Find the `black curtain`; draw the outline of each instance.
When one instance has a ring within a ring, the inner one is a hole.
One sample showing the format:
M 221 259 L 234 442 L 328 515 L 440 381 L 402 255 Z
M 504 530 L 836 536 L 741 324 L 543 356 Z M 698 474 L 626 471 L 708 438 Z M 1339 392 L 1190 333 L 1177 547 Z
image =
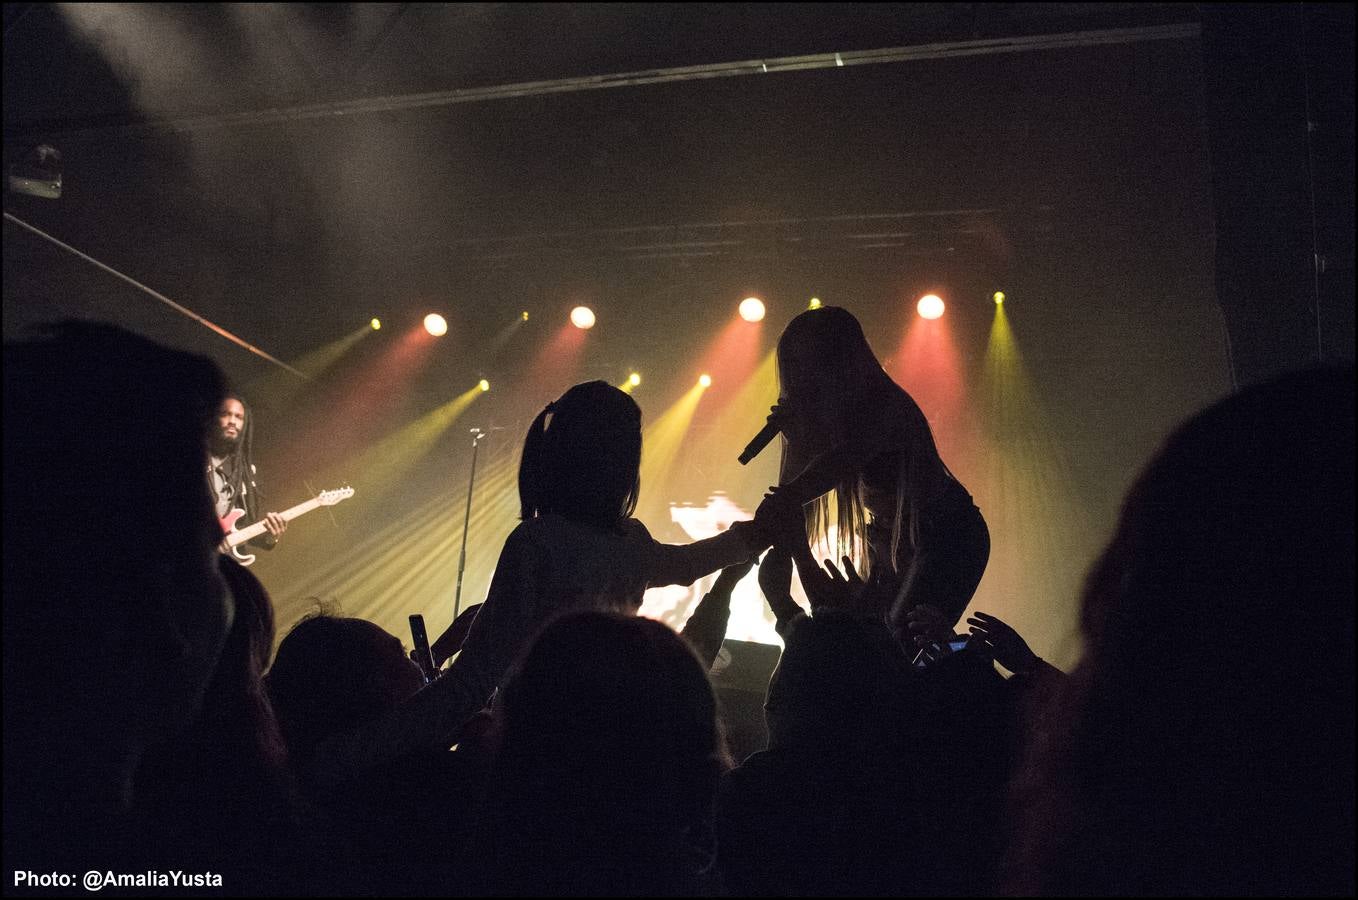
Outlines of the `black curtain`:
M 1230 341 L 1233 378 L 1240 387 L 1289 370 L 1322 361 L 1354 360 L 1354 191 L 1353 58 L 1354 20 L 1352 4 L 1204 4 L 1202 34 L 1216 225 L 1216 283 Z

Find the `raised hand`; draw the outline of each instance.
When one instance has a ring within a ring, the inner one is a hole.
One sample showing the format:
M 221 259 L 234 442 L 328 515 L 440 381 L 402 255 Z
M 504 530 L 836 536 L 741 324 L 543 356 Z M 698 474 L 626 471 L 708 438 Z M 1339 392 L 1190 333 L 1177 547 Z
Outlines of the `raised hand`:
M 820 586 L 821 604 L 844 608 L 851 608 L 857 599 L 863 588 L 864 582 L 857 572 L 851 557 L 842 556 L 843 571 L 836 567 L 832 560 L 825 560 L 823 565 L 827 580 Z
M 732 593 L 736 585 L 748 574 L 755 564 L 755 557 L 753 556 L 747 560 L 722 569 L 711 589 L 711 593 L 728 595 Z
M 459 652 L 469 633 L 473 623 L 482 608 L 483 604 L 478 603 L 464 609 L 442 634 L 432 643 L 431 650 L 435 666 L 440 668 L 447 659 Z
M 771 600 L 775 598 L 790 597 L 790 588 L 793 565 L 790 553 L 776 546 L 766 553 L 760 563 L 758 574 L 758 583 L 765 597 Z
M 795 501 L 787 491 L 775 486 L 771 486 L 756 510 L 754 524 L 775 543 L 789 544 L 806 541 L 805 528 L 805 520 L 800 504 Z
M 772 406 L 766 422 L 775 426 L 784 435 L 790 438 L 795 438 L 794 432 L 798 426 L 797 418 L 785 400 L 780 400 L 780 402 Z
M 773 543 L 773 535 L 769 533 L 768 522 L 761 523 L 753 520 L 742 520 L 734 522 L 729 526 L 729 530 L 742 536 L 752 565 L 754 560 L 762 551 Z
M 985 652 L 1006 669 L 1016 674 L 1029 674 L 1037 668 L 1039 659 L 1022 638 L 1011 626 L 990 614 L 976 612 L 967 621 L 970 633 L 969 647 Z
M 776 629 L 780 636 L 786 637 L 786 631 L 792 620 L 803 612 L 802 608 L 792 599 L 790 590 L 793 562 L 790 553 L 776 546 L 766 553 L 759 566 L 758 579 L 761 590 L 776 619 Z

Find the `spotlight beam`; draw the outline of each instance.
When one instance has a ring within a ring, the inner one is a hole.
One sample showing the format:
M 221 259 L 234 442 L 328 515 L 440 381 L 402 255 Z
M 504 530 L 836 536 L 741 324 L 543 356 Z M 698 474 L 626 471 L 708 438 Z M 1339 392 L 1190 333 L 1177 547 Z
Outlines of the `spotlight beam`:
M 643 456 L 641 468 L 642 495 L 649 498 L 658 496 L 667 482 L 705 389 L 701 384 L 695 383 L 683 396 L 645 429 L 643 435 Z
M 374 333 L 370 325 L 363 325 L 340 338 L 307 353 L 292 364 L 295 369 L 306 374 L 308 378 L 317 379 L 342 358 L 359 342 Z M 248 396 L 253 399 L 267 398 L 274 403 L 278 403 L 295 395 L 301 388 L 303 383 L 280 372 L 271 371 L 250 384 L 247 390 Z
M 385 492 L 406 472 L 415 466 L 424 455 L 431 449 L 438 439 L 485 391 L 478 384 L 416 420 L 387 435 L 349 460 L 335 466 L 327 476 L 332 480 L 343 480 L 347 472 L 353 483 L 361 485 L 366 494 L 376 496 Z

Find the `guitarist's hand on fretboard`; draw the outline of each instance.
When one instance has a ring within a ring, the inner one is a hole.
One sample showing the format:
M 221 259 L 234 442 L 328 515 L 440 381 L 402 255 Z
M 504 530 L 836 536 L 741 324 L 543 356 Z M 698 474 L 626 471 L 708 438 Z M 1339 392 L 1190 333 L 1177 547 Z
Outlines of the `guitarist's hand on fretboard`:
M 276 539 L 287 529 L 288 523 L 278 512 L 268 512 L 263 521 L 268 532 Z

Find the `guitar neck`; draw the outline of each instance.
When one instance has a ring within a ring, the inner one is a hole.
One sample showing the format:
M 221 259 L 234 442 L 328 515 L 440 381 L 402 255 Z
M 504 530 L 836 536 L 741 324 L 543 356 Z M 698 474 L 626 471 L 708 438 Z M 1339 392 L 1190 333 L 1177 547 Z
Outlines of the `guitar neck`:
M 227 548 L 232 548 L 260 536 L 266 532 L 267 528 L 263 519 L 241 530 L 232 532 L 226 539 Z M 314 498 L 283 511 L 279 515 L 286 521 L 290 521 L 315 509 L 320 506 L 320 498 Z

